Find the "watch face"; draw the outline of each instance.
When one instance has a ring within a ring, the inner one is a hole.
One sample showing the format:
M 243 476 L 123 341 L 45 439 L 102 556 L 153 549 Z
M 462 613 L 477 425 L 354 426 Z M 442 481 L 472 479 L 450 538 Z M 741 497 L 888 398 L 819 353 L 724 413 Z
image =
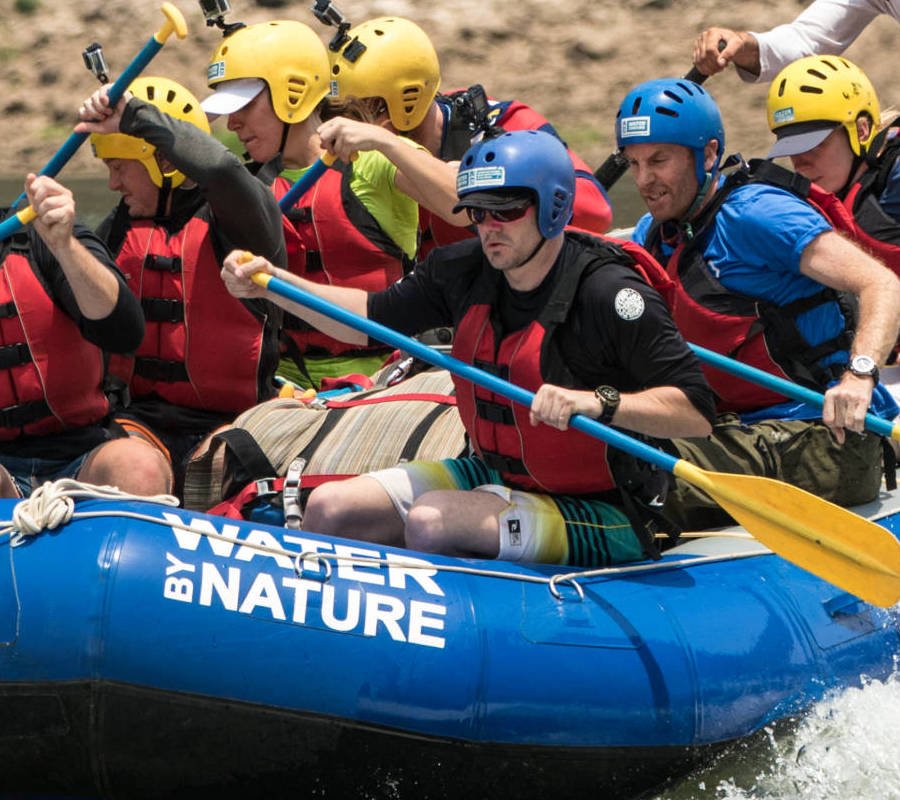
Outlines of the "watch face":
M 853 358 L 850 363 L 850 367 L 851 371 L 857 374 L 866 375 L 874 374 L 877 365 L 871 357 L 864 355 L 858 355 Z

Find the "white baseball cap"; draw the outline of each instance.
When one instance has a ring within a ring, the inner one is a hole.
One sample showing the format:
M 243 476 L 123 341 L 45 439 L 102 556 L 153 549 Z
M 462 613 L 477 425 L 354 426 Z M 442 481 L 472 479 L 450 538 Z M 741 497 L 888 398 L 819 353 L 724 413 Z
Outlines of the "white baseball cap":
M 228 115 L 241 109 L 254 99 L 266 86 L 265 80 L 257 78 L 242 78 L 225 81 L 217 85 L 215 91 L 201 102 L 202 109 L 209 116 L 215 116 Z

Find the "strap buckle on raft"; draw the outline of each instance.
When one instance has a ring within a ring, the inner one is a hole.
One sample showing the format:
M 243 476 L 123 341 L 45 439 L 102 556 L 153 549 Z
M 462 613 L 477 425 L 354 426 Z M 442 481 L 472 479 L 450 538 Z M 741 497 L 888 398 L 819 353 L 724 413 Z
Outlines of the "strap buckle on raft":
M 284 512 L 284 524 L 286 528 L 300 531 L 303 517 L 300 501 L 301 480 L 302 472 L 306 465 L 306 459 L 300 458 L 292 460 L 287 471 L 282 491 Z

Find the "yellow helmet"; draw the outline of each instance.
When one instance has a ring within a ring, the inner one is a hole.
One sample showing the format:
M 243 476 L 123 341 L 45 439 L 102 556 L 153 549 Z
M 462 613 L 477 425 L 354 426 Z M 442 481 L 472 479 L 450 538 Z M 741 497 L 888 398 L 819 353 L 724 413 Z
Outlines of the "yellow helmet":
M 791 63 L 778 74 L 769 87 L 767 106 L 768 125 L 779 139 L 769 156 L 794 155 L 807 151 L 824 139 L 837 125 L 843 125 L 847 132 L 852 150 L 858 156 L 865 155 L 865 147 L 876 133 L 880 117 L 879 104 L 874 88 L 865 73 L 854 64 L 842 57 L 826 55 L 805 57 Z M 855 121 L 863 114 L 868 115 L 871 121 L 870 136 L 860 142 Z
M 242 79 L 260 79 L 268 85 L 275 115 L 284 123 L 298 123 L 308 118 L 328 92 L 329 58 L 325 45 L 307 25 L 296 21 L 283 20 L 250 25 L 239 29 L 225 38 L 213 54 L 207 68 L 208 85 L 213 89 L 224 82 Z
M 412 130 L 422 123 L 440 86 L 440 69 L 437 55 L 429 38 L 419 26 L 408 20 L 397 17 L 382 17 L 362 23 L 349 31 L 350 42 L 337 53 L 331 53 L 332 94 L 340 97 L 355 96 L 360 98 L 381 97 L 386 101 L 391 122 L 396 129 L 402 131 Z
M 156 107 L 170 116 L 188 122 L 209 134 L 210 126 L 197 98 L 189 90 L 172 80 L 159 77 L 138 77 L 127 89 L 136 97 Z M 142 163 L 157 187 L 162 187 L 164 178 L 169 179 L 172 188 L 179 186 L 185 179 L 185 175 L 176 170 L 163 174 L 155 157 L 156 147 L 145 140 L 122 133 L 92 134 L 90 138 L 94 154 L 97 158 L 137 160 Z

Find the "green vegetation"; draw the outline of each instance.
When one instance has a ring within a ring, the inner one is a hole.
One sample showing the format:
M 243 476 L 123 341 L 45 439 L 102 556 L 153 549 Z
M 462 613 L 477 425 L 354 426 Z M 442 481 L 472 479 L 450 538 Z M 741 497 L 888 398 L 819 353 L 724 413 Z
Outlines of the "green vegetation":
M 40 0 L 14 0 L 13 6 L 15 11 L 24 14 L 32 14 L 39 10 L 41 4 Z
M 0 47 L 0 64 L 14 61 L 21 53 L 19 49 L 11 47 Z
M 224 124 L 220 125 L 213 125 L 212 130 L 212 134 L 230 150 L 240 157 L 243 156 L 244 148 L 236 134 L 224 127 Z

